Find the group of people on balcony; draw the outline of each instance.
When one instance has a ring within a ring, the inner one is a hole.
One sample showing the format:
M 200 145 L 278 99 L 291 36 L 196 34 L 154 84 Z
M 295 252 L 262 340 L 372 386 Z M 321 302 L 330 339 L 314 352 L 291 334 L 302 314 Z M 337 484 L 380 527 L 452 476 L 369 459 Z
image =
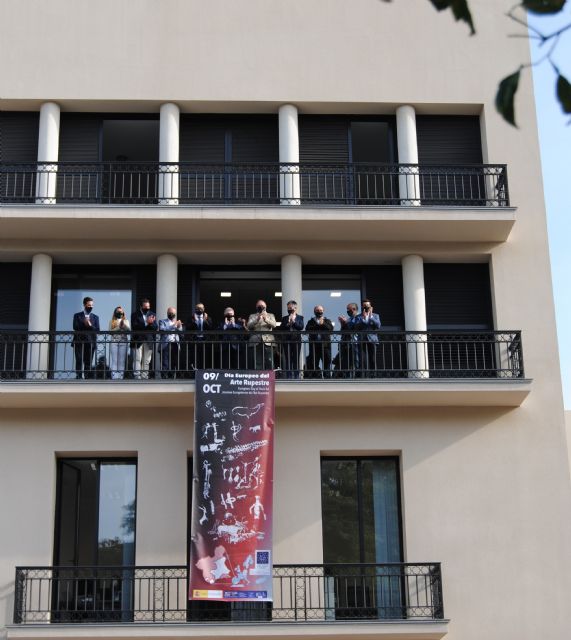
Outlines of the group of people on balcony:
M 107 327 L 108 357 L 97 358 L 98 335 L 101 331 L 99 317 L 93 312 L 94 300 L 85 296 L 82 310 L 73 316 L 73 344 L 77 379 L 100 377 L 101 373 L 114 379 L 123 379 L 131 355 L 133 378 L 146 380 L 153 370 L 155 378 L 192 377 L 195 370 L 212 368 L 235 369 L 276 370 L 281 378 L 298 379 L 301 373 L 302 332 L 307 332 L 309 350 L 305 359 L 304 378 L 329 378 L 336 372 L 339 377 L 355 377 L 378 368 L 380 318 L 368 299 L 363 300 L 360 314 L 356 303 L 347 304 L 347 314 L 338 317 L 342 333 L 337 354 L 332 358 L 333 321 L 326 317 L 323 305 L 315 305 L 313 316 L 307 322 L 298 312 L 297 302 L 291 299 L 287 304 L 287 314 L 278 322 L 263 300 L 258 300 L 255 311 L 246 318 L 236 317 L 232 307 L 226 307 L 223 321 L 215 324 L 201 303 L 196 304 L 192 317 L 185 324 L 178 318 L 176 308 L 169 307 L 165 318 L 157 320 L 149 299 L 144 298 L 128 320 L 122 306 L 116 307 Z

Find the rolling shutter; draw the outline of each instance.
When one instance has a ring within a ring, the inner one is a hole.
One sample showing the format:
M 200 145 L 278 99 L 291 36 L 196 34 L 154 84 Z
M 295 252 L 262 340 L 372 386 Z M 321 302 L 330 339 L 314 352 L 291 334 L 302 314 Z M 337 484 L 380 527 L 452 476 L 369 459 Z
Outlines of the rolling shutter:
M 483 173 L 469 165 L 482 165 L 482 151 L 479 118 L 475 116 L 417 116 L 417 132 L 419 163 L 421 167 L 420 187 L 422 203 L 430 205 L 447 205 L 480 206 L 485 205 L 485 185 Z M 446 171 L 442 173 L 427 170 L 423 173 L 423 165 L 457 165 L 458 169 Z M 463 171 L 462 166 L 466 167 Z
M 101 157 L 101 151 L 100 147 L 101 137 L 102 118 L 98 115 L 63 113 L 61 117 L 59 156 L 60 165 L 57 180 L 57 199 L 61 201 L 72 201 L 76 200 L 84 202 L 97 201 L 101 195 L 102 173 L 98 163 Z
M 488 264 L 436 264 L 426 263 L 424 268 L 427 319 L 428 329 L 469 328 L 481 330 L 493 330 L 493 320 L 489 269 Z
M 5 197 L 9 201 L 27 203 L 35 201 L 36 166 L 38 147 L 38 138 L 39 116 L 38 112 L 0 112 L 0 162 L 6 164 L 3 171 L 0 175 L 0 201 Z M 21 164 L 26 164 L 26 167 L 18 166 L 10 168 L 10 163 Z
M 39 116 L 38 112 L 4 112 L 0 114 L 0 162 L 7 163 L 33 163 L 37 161 Z

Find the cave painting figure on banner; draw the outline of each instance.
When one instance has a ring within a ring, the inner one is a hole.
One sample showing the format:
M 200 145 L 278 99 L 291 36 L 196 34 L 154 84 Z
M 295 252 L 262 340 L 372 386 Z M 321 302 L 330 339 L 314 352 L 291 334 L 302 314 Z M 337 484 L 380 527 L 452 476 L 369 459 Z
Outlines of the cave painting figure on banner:
M 274 388 L 274 373 L 270 371 L 209 371 L 196 372 L 194 469 L 189 598 L 199 600 L 244 601 L 272 601 L 272 535 Z

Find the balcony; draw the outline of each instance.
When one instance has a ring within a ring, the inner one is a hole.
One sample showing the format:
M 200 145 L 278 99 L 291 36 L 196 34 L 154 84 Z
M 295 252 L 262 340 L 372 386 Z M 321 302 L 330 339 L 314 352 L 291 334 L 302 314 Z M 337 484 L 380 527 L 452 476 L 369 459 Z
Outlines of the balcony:
M 105 625 L 105 635 L 120 635 L 120 627 L 137 628 L 137 635 L 155 635 L 151 627 L 166 627 L 164 635 L 212 635 L 204 631 L 191 630 L 194 625 L 211 626 L 217 637 L 248 635 L 289 636 L 305 632 L 320 635 L 332 633 L 331 625 L 342 624 L 334 634 L 350 637 L 362 623 L 375 623 L 375 635 L 392 637 L 442 638 L 447 629 L 444 613 L 440 563 L 393 563 L 389 564 L 347 564 L 275 565 L 273 569 L 273 603 L 248 603 L 188 602 L 188 568 L 183 566 L 147 567 L 17 567 L 15 579 L 14 624 L 8 631 L 8 637 L 45 637 L 53 634 L 53 626 L 57 625 L 58 638 L 77 633 L 88 637 L 101 635 L 96 625 Z M 179 624 L 177 633 L 168 626 Z
M 529 382 L 524 376 L 521 331 L 453 332 L 334 332 L 316 339 L 312 332 L 301 332 L 292 339 L 290 333 L 261 333 L 187 332 L 174 334 L 176 347 L 167 349 L 168 332 L 145 332 L 146 343 L 153 353 L 149 371 L 135 370 L 132 347 L 141 335 L 100 332 L 94 342 L 94 335 L 69 332 L 28 332 L 4 331 L 0 333 L 0 407 L 29 406 L 35 402 L 42 406 L 89 406 L 105 393 L 107 405 L 193 406 L 195 370 L 205 368 L 251 370 L 270 369 L 276 370 L 278 406 L 345 406 L 349 405 L 398 406 L 445 406 L 470 405 L 519 406 L 529 392 Z
M 61 163 L 0 164 L 0 204 L 67 204 L 136 205 L 179 204 L 183 205 L 270 206 L 282 204 L 320 206 L 389 206 L 509 207 L 506 165 L 430 166 L 403 164 L 379 165 L 351 164 L 206 164 L 184 163 L 172 164 L 112 162 L 84 163 Z

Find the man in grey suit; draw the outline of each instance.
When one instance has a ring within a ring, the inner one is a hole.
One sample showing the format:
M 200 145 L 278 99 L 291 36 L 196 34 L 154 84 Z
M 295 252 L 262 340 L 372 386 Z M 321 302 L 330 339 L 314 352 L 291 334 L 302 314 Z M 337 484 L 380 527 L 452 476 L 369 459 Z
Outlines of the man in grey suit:
M 177 309 L 170 306 L 167 310 L 167 318 L 159 320 L 159 330 L 160 334 L 159 353 L 160 362 L 156 369 L 156 377 L 175 378 L 180 364 L 180 337 L 179 333 L 184 329 L 181 320 L 177 318 Z

